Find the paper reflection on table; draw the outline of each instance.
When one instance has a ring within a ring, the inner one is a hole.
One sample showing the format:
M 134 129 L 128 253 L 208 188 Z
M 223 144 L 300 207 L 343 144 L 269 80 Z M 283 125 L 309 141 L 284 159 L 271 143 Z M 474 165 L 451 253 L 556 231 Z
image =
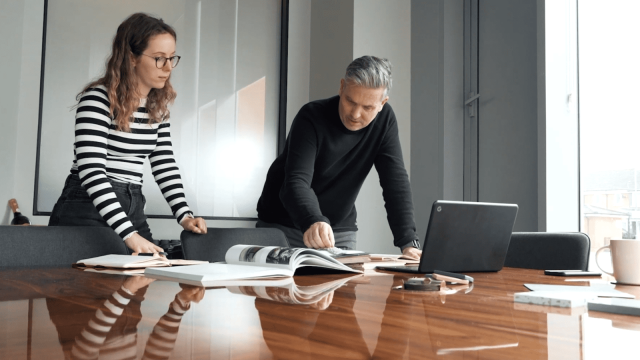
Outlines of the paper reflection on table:
M 286 304 L 309 305 L 322 310 L 327 308 L 331 303 L 334 291 L 348 282 L 357 278 L 362 277 L 362 273 L 357 275 L 343 277 L 335 280 L 301 286 L 297 285 L 292 277 L 285 279 L 276 286 L 269 286 L 267 281 L 264 286 L 259 285 L 255 286 L 242 286 L 239 280 L 239 285 L 225 287 L 232 293 L 245 295 Z

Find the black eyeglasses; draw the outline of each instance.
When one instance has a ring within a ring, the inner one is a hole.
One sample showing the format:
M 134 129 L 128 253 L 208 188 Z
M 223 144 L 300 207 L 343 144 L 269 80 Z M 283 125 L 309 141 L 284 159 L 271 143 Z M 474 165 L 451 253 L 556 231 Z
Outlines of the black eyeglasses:
M 162 56 L 158 57 L 155 57 L 144 54 L 141 54 L 154 59 L 155 59 L 156 63 L 156 67 L 160 69 L 164 67 L 165 66 L 167 61 L 170 61 L 171 67 L 174 68 L 177 66 L 180 60 L 181 56 L 174 56 L 167 58 Z

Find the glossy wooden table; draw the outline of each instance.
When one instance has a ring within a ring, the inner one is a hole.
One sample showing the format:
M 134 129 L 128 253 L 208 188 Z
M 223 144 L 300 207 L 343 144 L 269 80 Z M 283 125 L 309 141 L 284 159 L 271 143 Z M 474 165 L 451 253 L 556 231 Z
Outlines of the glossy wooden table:
M 70 268 L 0 269 L 0 359 L 34 359 L 99 358 L 265 359 L 347 358 L 352 359 L 572 359 L 639 358 L 640 318 L 592 312 L 581 309 L 563 309 L 513 303 L 513 293 L 524 291 L 523 283 L 586 284 L 543 275 L 541 271 L 506 268 L 498 273 L 472 274 L 477 281 L 471 292 L 446 295 L 391 289 L 410 276 L 372 271 L 354 278 L 310 304 L 300 305 L 285 303 L 290 299 L 288 288 L 228 288 L 201 289 L 138 277 L 89 273 Z M 316 285 L 346 277 L 342 275 L 315 275 L 295 277 L 296 286 Z M 640 297 L 640 287 L 618 286 L 617 288 Z M 134 295 L 127 295 L 122 289 L 123 285 Z

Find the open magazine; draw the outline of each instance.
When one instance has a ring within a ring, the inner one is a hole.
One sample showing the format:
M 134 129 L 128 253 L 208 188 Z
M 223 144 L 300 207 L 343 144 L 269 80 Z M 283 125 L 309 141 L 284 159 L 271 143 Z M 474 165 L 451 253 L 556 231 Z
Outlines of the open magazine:
M 226 289 L 232 293 L 239 294 L 261 298 L 281 303 L 309 305 L 317 303 L 329 294 L 349 281 L 355 278 L 364 276 L 360 274 L 356 274 L 331 281 L 313 285 L 301 286 L 297 285 L 292 278 L 287 278 L 287 283 L 276 286 L 227 286 Z
M 166 280 L 170 280 L 193 285 L 210 287 L 215 286 L 226 286 L 234 284 L 238 281 L 245 280 L 267 279 L 277 277 L 292 277 L 296 270 L 303 267 L 311 267 L 355 273 L 362 273 L 362 271 L 353 269 L 341 263 L 326 253 L 312 249 L 302 248 L 288 248 L 269 246 L 235 245 L 228 250 L 225 256 L 226 264 L 216 263 L 182 267 L 158 268 L 146 268 L 145 276 Z
M 269 246 L 235 245 L 227 251 L 225 258 L 227 264 L 274 267 L 285 269 L 292 271 L 291 276 L 298 268 L 309 266 L 360 273 L 361 271 L 351 269 L 332 257 L 330 253 L 307 248 L 289 248 Z

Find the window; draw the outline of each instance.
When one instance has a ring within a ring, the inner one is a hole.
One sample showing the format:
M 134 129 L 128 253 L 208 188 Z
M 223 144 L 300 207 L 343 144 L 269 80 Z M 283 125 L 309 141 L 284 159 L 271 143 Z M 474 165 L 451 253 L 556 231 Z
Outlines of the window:
M 597 249 L 607 244 L 607 239 L 637 238 L 636 225 L 638 210 L 638 193 L 640 186 L 640 150 L 637 140 L 640 129 L 640 120 L 634 105 L 637 101 L 637 85 L 640 79 L 637 53 L 637 14 L 640 10 L 640 2 L 633 0 L 621 0 L 610 2 L 594 0 L 578 0 L 578 34 L 580 146 L 581 230 L 591 236 L 592 256 Z M 595 199 L 590 199 L 596 191 Z

